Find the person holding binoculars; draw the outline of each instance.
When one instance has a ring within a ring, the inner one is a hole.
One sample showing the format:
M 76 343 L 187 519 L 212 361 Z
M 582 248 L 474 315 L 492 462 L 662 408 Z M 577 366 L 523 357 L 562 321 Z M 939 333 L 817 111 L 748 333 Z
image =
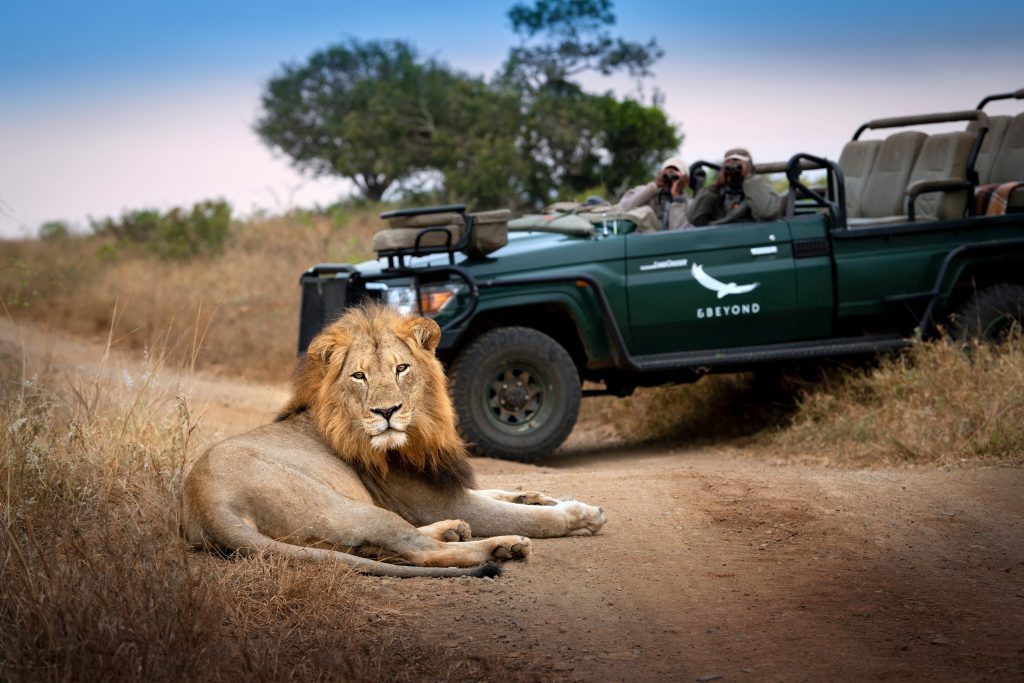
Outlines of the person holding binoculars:
M 622 198 L 619 203 L 620 207 L 627 210 L 649 207 L 655 215 L 660 230 L 674 230 L 692 226 L 687 219 L 687 196 L 684 191 L 689 183 L 688 167 L 679 157 L 673 157 L 664 161 L 659 170 L 654 181 L 631 189 Z M 642 224 L 639 231 L 645 231 Z
M 749 151 L 742 148 L 732 148 L 725 153 L 723 163 L 714 183 L 701 188 L 688 207 L 688 220 L 695 226 L 716 225 L 739 222 L 773 220 L 780 215 L 782 208 L 782 198 L 773 191 L 767 180 L 756 175 Z

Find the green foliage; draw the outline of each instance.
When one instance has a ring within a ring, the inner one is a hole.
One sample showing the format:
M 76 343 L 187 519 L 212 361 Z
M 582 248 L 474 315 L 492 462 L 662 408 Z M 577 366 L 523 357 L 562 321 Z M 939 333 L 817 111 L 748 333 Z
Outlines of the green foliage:
M 122 242 L 146 243 L 151 240 L 159 226 L 161 215 L 159 211 L 150 209 L 132 210 L 123 212 L 119 222 L 109 217 L 98 221 L 92 221 L 92 229 L 96 234 L 109 235 Z
M 421 59 L 409 42 L 351 40 L 314 53 L 305 63 L 288 65 L 268 83 L 262 98 L 263 111 L 255 129 L 266 144 L 288 155 L 297 167 L 315 175 L 335 175 L 352 179 L 366 200 L 377 202 L 389 190 L 409 199 L 461 201 L 478 208 L 545 204 L 555 198 L 597 186 L 606 187 L 609 197 L 648 179 L 659 160 L 677 149 L 681 138 L 658 104 L 587 93 L 571 79 L 590 69 L 605 74 L 623 70 L 640 79 L 663 53 L 653 40 L 643 45 L 613 37 L 608 29 L 616 23 L 610 0 L 537 0 L 531 5 L 516 3 L 507 15 L 522 44 L 512 50 L 501 75 L 491 82 L 455 71 L 432 59 Z
M 188 211 L 182 208 L 174 208 L 164 214 L 156 210 L 137 210 L 124 212 L 119 220 L 108 218 L 91 222 L 95 234 L 112 236 L 120 244 L 132 243 L 146 246 L 156 255 L 169 260 L 182 260 L 201 255 L 219 255 L 230 231 L 231 215 L 231 206 L 222 200 L 206 200 L 197 203 Z M 101 260 L 112 261 L 117 259 L 118 249 L 112 245 L 101 245 Z
M 297 167 L 317 175 L 337 175 L 351 179 L 368 199 L 378 201 L 393 183 L 428 165 L 434 123 L 429 106 L 445 93 L 428 90 L 431 72 L 444 70 L 432 61 L 420 61 L 413 46 L 403 41 L 351 41 L 315 53 L 303 64 L 286 65 L 281 74 L 270 81 L 262 98 L 263 112 L 254 129 L 264 142 L 288 155 Z
M 39 227 L 39 238 L 44 241 L 49 242 L 63 242 L 69 238 L 70 232 L 67 224 L 62 221 L 48 221 Z
M 682 139 L 655 101 L 650 106 L 629 98 L 619 101 L 609 93 L 602 95 L 587 94 L 572 78 L 591 69 L 605 75 L 624 69 L 638 79 L 649 76 L 649 68 L 663 53 L 653 39 L 644 45 L 612 37 L 607 29 L 615 23 L 610 0 L 536 0 L 531 7 L 519 2 L 507 13 L 514 31 L 519 35 L 522 43 L 511 51 L 500 80 L 521 100 L 524 123 L 518 135 L 528 168 L 524 183 L 526 198 L 533 204 L 543 204 L 556 197 L 575 194 L 599 184 L 605 186 L 608 196 L 617 196 L 630 186 L 648 180 L 657 161 L 677 149 Z
M 535 0 L 532 6 L 522 3 L 515 4 L 507 13 L 513 29 L 520 38 L 520 45 L 512 49 L 503 69 L 503 79 L 530 89 L 571 82 L 572 77 L 594 69 L 605 76 L 623 69 L 637 79 L 650 76 L 650 66 L 664 54 L 653 38 L 644 45 L 612 37 L 607 29 L 616 22 L 611 0 Z

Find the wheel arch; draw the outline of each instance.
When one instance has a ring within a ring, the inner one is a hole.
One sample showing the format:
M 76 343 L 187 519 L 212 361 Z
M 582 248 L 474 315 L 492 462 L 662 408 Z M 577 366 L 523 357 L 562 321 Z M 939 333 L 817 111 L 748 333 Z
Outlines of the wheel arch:
M 947 281 L 941 289 L 944 293 L 943 318 L 948 320 L 949 316 L 959 311 L 982 291 L 992 286 L 1002 284 L 1011 284 L 1024 285 L 1024 253 L 1018 253 L 997 260 L 983 257 L 962 259 L 952 270 Z
M 503 327 L 526 327 L 548 335 L 562 346 L 570 355 L 581 378 L 587 370 L 588 357 L 577 317 L 565 302 L 550 301 L 513 306 L 489 308 L 478 313 L 454 346 L 444 351 L 441 359 L 449 366 L 462 350 L 476 338 L 491 330 Z

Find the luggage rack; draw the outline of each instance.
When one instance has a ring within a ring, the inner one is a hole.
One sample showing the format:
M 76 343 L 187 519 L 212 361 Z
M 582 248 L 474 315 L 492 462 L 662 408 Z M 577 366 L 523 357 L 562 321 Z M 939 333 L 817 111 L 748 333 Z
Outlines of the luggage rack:
M 455 253 L 464 250 L 471 241 L 475 221 L 474 216 L 466 213 L 466 207 L 463 203 L 420 208 L 402 209 L 381 213 L 380 218 L 390 221 L 396 219 L 443 214 L 457 214 L 464 223 L 464 232 L 454 243 L 450 224 L 441 224 L 419 228 L 412 246 L 378 250 L 378 256 L 388 260 L 387 271 L 409 269 L 406 258 L 447 253 L 449 267 L 455 267 Z M 430 234 L 440 234 L 444 236 L 444 243 L 439 245 L 425 245 L 422 240 Z

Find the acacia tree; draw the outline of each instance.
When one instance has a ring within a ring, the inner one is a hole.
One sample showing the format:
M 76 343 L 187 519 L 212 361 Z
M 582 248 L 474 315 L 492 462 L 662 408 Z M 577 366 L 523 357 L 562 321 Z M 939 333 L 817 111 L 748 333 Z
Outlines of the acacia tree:
M 520 44 L 512 49 L 504 67 L 504 78 L 537 89 L 571 83 L 574 76 L 593 69 L 606 76 L 623 69 L 637 79 L 650 76 L 650 66 L 663 56 L 663 52 L 652 37 L 645 45 L 612 37 L 608 29 L 616 23 L 611 0 L 536 0 L 532 5 L 521 3 L 514 5 L 507 14 L 514 32 L 519 36 Z
M 527 170 L 523 185 L 530 202 L 543 204 L 559 194 L 578 193 L 600 186 L 617 195 L 630 184 L 644 180 L 657 159 L 677 149 L 682 140 L 655 100 L 650 106 L 632 98 L 619 101 L 609 93 L 598 95 L 586 93 L 574 78 L 589 70 L 607 75 L 624 70 L 638 80 L 649 77 L 651 65 L 664 54 L 653 38 L 644 45 L 611 36 L 610 28 L 616 23 L 610 0 L 536 0 L 532 4 L 518 3 L 509 10 L 508 18 L 521 43 L 511 50 L 498 79 L 504 88 L 518 94 L 521 103 L 522 127 L 519 136 Z
M 433 81 L 429 74 L 444 68 L 431 61 L 420 61 L 414 48 L 404 41 L 350 41 L 315 53 L 303 64 L 284 65 L 282 73 L 270 80 L 262 97 L 262 113 L 254 128 L 265 143 L 289 156 L 296 167 L 316 175 L 337 175 L 351 179 L 368 199 L 379 200 L 391 185 L 429 166 L 434 124 L 428 104 L 433 97 L 426 91 Z

